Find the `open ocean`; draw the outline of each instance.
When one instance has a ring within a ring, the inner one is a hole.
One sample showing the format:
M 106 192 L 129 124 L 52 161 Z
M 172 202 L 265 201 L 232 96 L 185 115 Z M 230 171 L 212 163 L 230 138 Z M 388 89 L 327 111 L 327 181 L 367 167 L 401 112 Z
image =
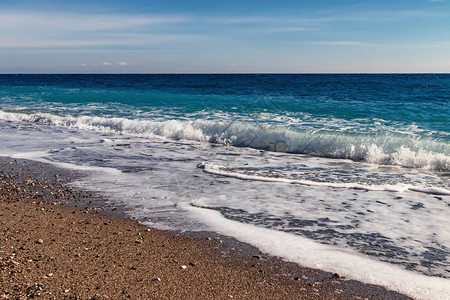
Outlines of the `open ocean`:
M 86 177 L 74 183 L 78 187 L 95 191 L 109 197 L 112 204 L 123 206 L 127 214 L 153 227 L 184 231 L 213 230 L 254 245 L 264 251 L 308 266 L 338 273 L 349 278 L 382 285 L 420 299 L 450 299 L 450 74 L 400 75 L 342 75 L 328 74 L 306 75 L 212 75 L 0 75 L 0 155 L 43 161 L 85 172 Z

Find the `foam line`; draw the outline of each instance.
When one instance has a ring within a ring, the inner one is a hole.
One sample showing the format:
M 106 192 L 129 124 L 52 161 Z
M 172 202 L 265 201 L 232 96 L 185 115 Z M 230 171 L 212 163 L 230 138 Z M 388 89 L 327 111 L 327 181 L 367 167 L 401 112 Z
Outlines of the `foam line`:
M 205 172 L 210 174 L 246 180 L 250 180 L 268 182 L 273 182 L 291 184 L 296 184 L 310 186 L 318 186 L 336 188 L 359 189 L 357 190 L 378 191 L 403 192 L 408 190 L 418 192 L 436 195 L 450 195 L 450 191 L 440 188 L 422 188 L 404 184 L 388 185 L 365 185 L 353 183 L 318 182 L 307 180 L 294 180 L 285 178 L 273 177 L 267 177 L 237 173 L 224 170 L 224 167 L 205 162 L 203 162 L 197 166 Z
M 318 243 L 302 237 L 286 233 L 237 222 L 226 219 L 219 212 L 194 206 L 189 203 L 181 203 L 180 206 L 194 217 L 202 221 L 216 231 L 253 245 L 266 253 L 279 256 L 307 267 L 316 268 L 331 272 L 339 273 L 347 278 L 361 281 L 370 284 L 380 285 L 392 290 L 405 294 L 415 299 L 450 299 L 450 280 L 436 277 L 431 277 L 405 270 L 397 266 L 373 260 L 361 254 Z
M 86 166 L 69 163 L 54 161 L 46 158 L 49 156 L 48 151 L 35 151 L 33 152 L 24 152 L 13 154 L 4 154 L 4 156 L 17 159 L 26 159 L 34 161 L 39 162 L 50 164 L 58 167 L 71 170 L 88 171 L 94 171 L 104 172 L 117 175 L 121 174 L 121 171 L 117 169 L 109 167 L 90 166 Z

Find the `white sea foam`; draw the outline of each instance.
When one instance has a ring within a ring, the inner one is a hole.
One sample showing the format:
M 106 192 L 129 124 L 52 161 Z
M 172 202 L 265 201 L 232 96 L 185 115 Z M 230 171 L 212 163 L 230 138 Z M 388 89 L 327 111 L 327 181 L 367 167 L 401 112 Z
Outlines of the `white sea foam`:
M 348 278 L 362 281 L 367 283 L 385 286 L 389 289 L 403 293 L 415 299 L 450 299 L 450 280 L 448 279 L 427 276 L 405 270 L 397 266 L 373 260 L 354 251 L 350 251 L 318 243 L 308 239 L 286 233 L 236 222 L 223 218 L 219 212 L 183 203 L 183 208 L 188 211 L 220 233 L 234 237 L 239 240 L 247 242 L 267 253 L 280 256 L 307 267 L 317 268 L 331 272 L 336 272 Z M 201 204 L 201 199 L 194 204 Z
M 0 119 L 11 121 L 28 122 L 109 133 L 124 134 L 140 137 L 162 137 L 170 139 L 209 142 L 281 152 L 313 154 L 319 156 L 369 162 L 374 164 L 391 165 L 428 170 L 445 171 L 450 171 L 450 147 L 448 142 L 421 137 L 396 133 L 351 134 L 315 129 L 306 130 L 283 126 L 273 126 L 248 122 L 237 122 L 199 119 L 189 120 L 135 120 L 123 118 L 112 118 L 89 116 L 74 117 L 70 116 L 59 116 L 48 114 L 28 114 L 0 111 Z
M 247 148 L 221 146 L 211 147 L 208 143 L 187 141 L 172 142 L 159 138 L 146 138 L 124 133 L 105 133 L 99 130 L 91 131 L 32 123 L 0 122 L 0 153 L 52 162 L 64 167 L 88 171 L 88 177 L 76 183 L 83 189 L 102 192 L 114 203 L 123 207 L 130 216 L 147 220 L 154 227 L 187 230 L 206 230 L 205 225 L 177 208 L 187 201 L 204 205 L 211 209 L 201 209 L 207 212 L 219 211 L 228 218 L 274 230 L 269 236 L 272 244 L 283 244 L 287 236 L 274 231 L 288 231 L 295 242 L 290 249 L 296 249 L 297 237 L 302 236 L 336 245 L 335 252 L 350 251 L 373 252 L 373 258 L 410 267 L 414 272 L 449 278 L 445 257 L 440 253 L 446 253 L 450 240 L 446 210 L 449 198 L 445 196 L 436 197 L 432 194 L 423 194 L 407 191 L 411 184 L 397 185 L 389 182 L 411 182 L 428 193 L 442 193 L 448 186 L 448 178 L 437 173 L 388 167 L 342 159 L 337 160 L 306 155 L 270 152 Z M 302 178 L 317 178 L 322 183 L 310 182 L 311 186 L 298 186 Z M 351 189 L 367 182 L 374 182 L 372 189 Z M 354 264 L 355 269 L 347 272 L 364 273 L 367 267 Z M 421 289 L 424 284 L 411 279 L 411 289 Z M 220 172 L 215 175 L 196 167 L 199 163 L 202 168 Z M 289 258 L 295 251 L 275 253 Z M 340 273 L 340 266 L 329 263 Z M 270 183 L 274 178 L 280 178 L 278 182 Z M 342 258 L 332 255 L 329 260 Z M 384 190 L 396 190 L 392 194 Z M 240 236 L 246 240 L 246 232 Z
M 450 195 L 450 191 L 443 188 L 437 188 L 417 187 L 412 185 L 402 184 L 388 185 L 390 184 L 378 185 L 371 185 L 355 183 L 325 182 L 306 180 L 299 180 L 286 178 L 272 177 L 267 177 L 255 175 L 250 175 L 236 172 L 228 171 L 225 167 L 206 162 L 203 162 L 197 166 L 202 169 L 207 173 L 245 180 L 249 180 L 269 182 L 275 182 L 291 184 L 296 184 L 310 186 L 318 186 L 336 188 L 359 189 L 357 190 L 376 191 L 403 192 L 408 190 L 413 191 L 437 195 Z
M 102 177 L 106 173 L 112 176 L 117 176 L 121 174 L 121 171 L 114 168 L 109 168 L 94 166 L 87 166 L 68 163 L 50 160 L 48 151 L 42 152 L 44 151 L 37 151 L 33 152 L 23 152 L 15 154 L 6 155 L 6 156 L 17 159 L 26 159 L 44 163 L 51 164 L 55 166 L 63 169 L 83 171 L 102 173 Z

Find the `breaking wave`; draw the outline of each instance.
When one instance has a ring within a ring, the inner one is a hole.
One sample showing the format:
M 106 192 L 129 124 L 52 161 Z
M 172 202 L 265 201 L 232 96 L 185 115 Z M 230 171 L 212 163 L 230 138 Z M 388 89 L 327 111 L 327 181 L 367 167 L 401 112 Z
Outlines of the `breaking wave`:
M 353 133 L 334 131 L 322 129 L 306 129 L 299 127 L 263 124 L 254 122 L 209 120 L 200 119 L 192 120 L 136 120 L 124 118 L 85 116 L 58 116 L 44 113 L 30 114 L 0 111 L 0 119 L 15 122 L 27 122 L 45 125 L 60 126 L 79 129 L 144 137 L 161 137 L 178 140 L 189 140 L 216 143 L 239 147 L 249 147 L 262 150 L 300 154 L 308 154 L 331 158 L 348 159 L 383 165 L 389 165 L 437 171 L 450 171 L 450 146 L 449 141 L 425 136 L 387 131 L 372 133 Z

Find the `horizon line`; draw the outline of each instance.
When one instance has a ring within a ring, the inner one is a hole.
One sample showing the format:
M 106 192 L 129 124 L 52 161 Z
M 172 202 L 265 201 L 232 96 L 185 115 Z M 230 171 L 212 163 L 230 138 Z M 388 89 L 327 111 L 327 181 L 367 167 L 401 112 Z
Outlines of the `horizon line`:
M 136 73 L 131 72 L 127 73 L 59 73 L 35 73 L 31 72 L 29 73 L 25 72 L 11 73 L 1 73 L 0 71 L 0 75 L 409 75 L 444 74 L 450 74 L 450 72 L 171 72 L 163 73 L 159 72 L 151 73 L 152 72 L 146 73 L 142 72 Z

